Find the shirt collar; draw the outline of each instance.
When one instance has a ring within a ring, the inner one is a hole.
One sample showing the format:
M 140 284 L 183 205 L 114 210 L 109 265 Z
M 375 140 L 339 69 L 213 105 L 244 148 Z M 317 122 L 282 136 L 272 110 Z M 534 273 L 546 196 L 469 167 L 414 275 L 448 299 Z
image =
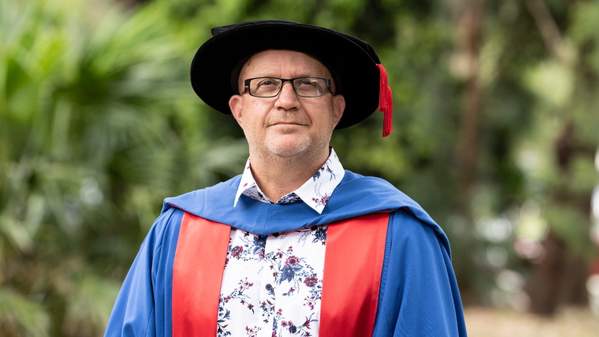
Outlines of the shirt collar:
M 333 148 L 331 148 L 330 154 L 326 162 L 302 185 L 297 189 L 281 197 L 276 203 L 279 204 L 285 204 L 295 202 L 301 200 L 318 213 L 321 214 L 326 206 L 332 193 L 343 178 L 345 171 L 338 158 Z M 257 184 L 250 169 L 250 162 L 248 158 L 240 181 L 234 201 L 234 208 L 242 194 L 246 196 L 265 203 L 274 203 L 266 197 Z

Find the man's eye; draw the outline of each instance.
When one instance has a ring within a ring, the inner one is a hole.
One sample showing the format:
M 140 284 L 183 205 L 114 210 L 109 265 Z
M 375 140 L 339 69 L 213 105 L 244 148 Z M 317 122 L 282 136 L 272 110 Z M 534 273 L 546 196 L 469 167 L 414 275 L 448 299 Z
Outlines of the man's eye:
M 268 86 L 275 86 L 276 84 L 276 82 L 274 80 L 270 79 L 264 79 L 260 81 L 259 81 L 258 85 L 259 87 Z
M 314 79 L 307 78 L 305 79 L 301 79 L 297 82 L 296 83 L 296 88 L 304 92 L 309 91 L 320 90 L 324 89 L 323 88 L 319 81 Z
M 302 79 L 299 81 L 299 85 L 302 86 L 316 86 L 319 84 L 315 81 L 310 79 Z

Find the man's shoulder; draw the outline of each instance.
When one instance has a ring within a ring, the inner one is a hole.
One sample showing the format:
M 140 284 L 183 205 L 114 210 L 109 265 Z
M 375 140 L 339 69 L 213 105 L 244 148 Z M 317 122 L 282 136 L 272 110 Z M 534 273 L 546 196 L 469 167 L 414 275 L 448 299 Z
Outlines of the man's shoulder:
M 432 219 L 426 212 L 420 204 L 385 179 L 374 176 L 366 176 L 350 171 L 346 171 L 346 176 L 339 188 L 339 194 L 348 199 L 341 202 L 347 202 L 350 200 L 356 200 L 362 203 L 366 203 L 378 210 L 386 210 L 392 213 L 399 211 L 408 211 L 414 214 L 416 217 L 432 221 Z
M 222 204 L 228 204 L 232 205 L 236 190 L 241 176 L 239 175 L 226 180 L 219 182 L 211 186 L 201 188 L 194 190 L 175 196 L 165 198 L 163 203 L 162 212 L 164 212 L 170 208 L 177 208 L 183 211 L 195 214 L 198 214 L 198 210 L 209 204 L 213 207 Z
M 350 171 L 346 171 L 347 179 L 340 186 L 341 197 L 336 201 L 340 204 L 346 204 L 351 206 L 352 200 L 360 200 L 357 202 L 367 204 L 375 210 L 380 211 L 388 211 L 392 217 L 391 223 L 394 227 L 392 232 L 398 235 L 406 235 L 410 236 L 412 232 L 421 234 L 432 230 L 441 241 L 447 250 L 450 251 L 448 239 L 442 228 L 429 214 L 420 204 L 386 180 L 382 178 L 373 176 L 365 176 Z
M 419 204 L 391 183 L 385 179 L 380 177 L 362 175 L 346 169 L 344 178 L 338 188 L 338 194 L 342 195 L 347 194 L 351 199 L 368 201 L 370 203 L 381 203 L 391 209 L 399 208 L 405 206 L 409 207 L 422 208 Z

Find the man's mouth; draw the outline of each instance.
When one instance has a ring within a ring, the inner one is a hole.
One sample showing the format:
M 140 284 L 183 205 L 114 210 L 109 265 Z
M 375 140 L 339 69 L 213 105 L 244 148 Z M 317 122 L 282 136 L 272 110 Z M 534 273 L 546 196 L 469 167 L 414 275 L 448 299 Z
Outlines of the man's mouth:
M 270 126 L 274 126 L 278 125 L 285 126 L 293 125 L 298 126 L 305 126 L 307 125 L 302 123 L 296 122 L 277 122 L 270 124 Z

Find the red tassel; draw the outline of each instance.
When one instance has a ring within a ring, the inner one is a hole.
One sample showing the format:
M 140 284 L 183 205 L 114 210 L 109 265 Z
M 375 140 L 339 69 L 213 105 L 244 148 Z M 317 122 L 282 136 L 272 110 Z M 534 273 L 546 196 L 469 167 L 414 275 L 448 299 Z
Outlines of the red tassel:
M 388 76 L 386 70 L 382 64 L 378 64 L 376 65 L 379 70 L 380 75 L 379 86 L 379 110 L 384 113 L 383 122 L 383 137 L 387 136 L 391 133 L 392 129 L 392 91 L 389 85 L 388 80 Z

